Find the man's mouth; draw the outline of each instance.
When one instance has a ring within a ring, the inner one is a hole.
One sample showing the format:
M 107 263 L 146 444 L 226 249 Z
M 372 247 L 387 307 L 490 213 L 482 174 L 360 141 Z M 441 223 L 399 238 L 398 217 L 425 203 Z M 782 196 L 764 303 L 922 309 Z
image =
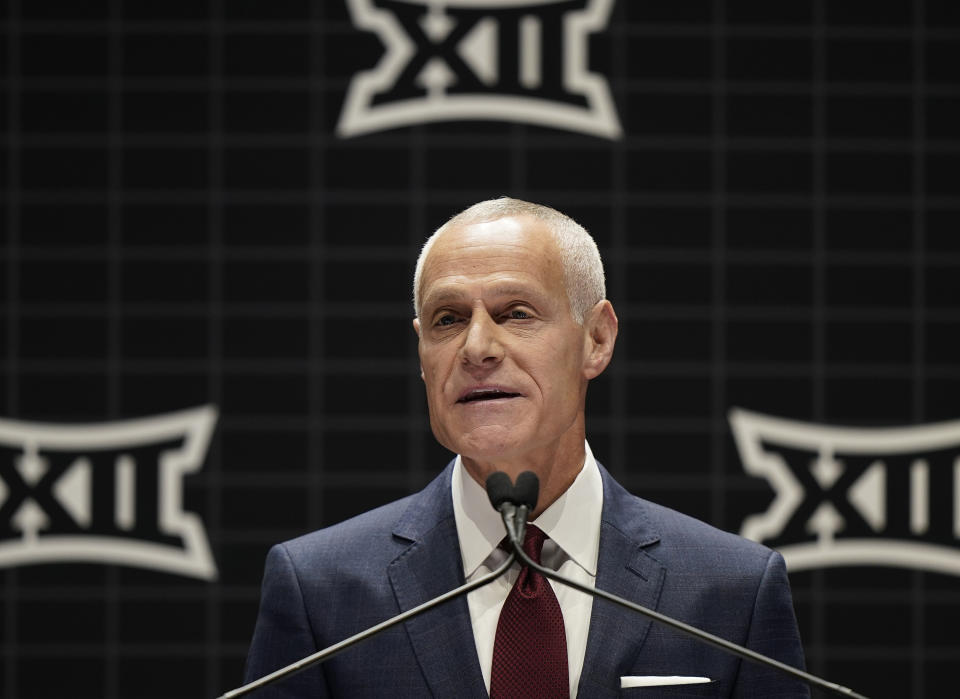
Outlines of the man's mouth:
M 510 392 L 499 388 L 480 388 L 478 389 L 472 389 L 464 393 L 457 401 L 457 403 L 467 403 L 512 398 L 518 397 L 522 394 Z

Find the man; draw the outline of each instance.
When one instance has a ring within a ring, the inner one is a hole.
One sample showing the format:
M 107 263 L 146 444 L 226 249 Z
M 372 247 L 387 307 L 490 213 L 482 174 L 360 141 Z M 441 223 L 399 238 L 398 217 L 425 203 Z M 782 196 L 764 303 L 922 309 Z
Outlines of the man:
M 553 209 L 506 198 L 479 203 L 450 220 L 428 240 L 418 261 L 414 282 L 415 328 L 433 435 L 458 457 L 422 492 L 337 525 L 272 548 L 268 558 L 261 608 L 248 661 L 247 682 L 491 571 L 505 559 L 504 528 L 482 489 L 488 474 L 502 470 L 513 478 L 526 469 L 539 475 L 540 497 L 530 518 L 544 564 L 584 583 L 616 594 L 798 667 L 803 658 L 782 557 L 772 551 L 626 493 L 597 462 L 585 442 L 586 385 L 610 363 L 617 334 L 617 317 L 605 294 L 602 265 L 594 241 L 578 224 Z M 550 696 L 609 697 L 632 693 L 645 698 L 693 696 L 808 697 L 804 685 L 731 656 L 625 610 L 514 566 L 507 576 L 263 691 L 259 697 L 532 696 L 532 690 L 519 690 L 526 677 L 551 684 Z M 551 621 L 512 622 L 519 587 L 535 580 Z M 623 676 L 675 676 L 709 677 L 711 683 L 621 690 Z M 530 642 L 503 640 L 512 625 L 527 633 L 550 634 L 550 666 L 545 668 L 540 649 L 510 657 Z M 506 681 L 513 665 L 528 668 Z

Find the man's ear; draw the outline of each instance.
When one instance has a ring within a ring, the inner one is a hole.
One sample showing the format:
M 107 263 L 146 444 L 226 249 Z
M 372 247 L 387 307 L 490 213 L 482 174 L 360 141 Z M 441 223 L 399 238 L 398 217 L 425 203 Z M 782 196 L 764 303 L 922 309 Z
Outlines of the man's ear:
M 608 300 L 604 299 L 596 304 L 586 315 L 584 322 L 586 350 L 583 370 L 585 378 L 589 380 L 594 378 L 603 372 L 611 360 L 618 331 L 618 320 L 612 305 Z
M 420 325 L 419 318 L 415 317 L 412 322 L 413 328 L 419 339 L 420 333 Z M 424 377 L 423 369 L 421 363 L 420 370 L 420 378 L 423 379 Z

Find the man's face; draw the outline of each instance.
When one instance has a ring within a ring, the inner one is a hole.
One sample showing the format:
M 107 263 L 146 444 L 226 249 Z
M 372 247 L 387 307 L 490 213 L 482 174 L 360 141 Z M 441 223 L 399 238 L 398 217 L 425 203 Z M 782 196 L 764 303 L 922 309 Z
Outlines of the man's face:
M 433 432 L 440 443 L 478 465 L 473 475 L 483 478 L 491 466 L 542 462 L 563 449 L 582 449 L 584 398 L 588 376 L 585 372 L 588 334 L 571 316 L 559 251 L 544 223 L 521 215 L 447 230 L 435 242 L 422 269 L 420 318 L 413 323 L 419 334 L 419 353 Z

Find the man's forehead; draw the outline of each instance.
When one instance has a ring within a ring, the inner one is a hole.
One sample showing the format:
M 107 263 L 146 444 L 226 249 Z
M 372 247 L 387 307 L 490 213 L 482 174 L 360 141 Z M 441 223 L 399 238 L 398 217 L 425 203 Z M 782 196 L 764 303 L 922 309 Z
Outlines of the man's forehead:
M 508 279 L 474 286 L 465 278 L 452 278 L 432 284 L 424 300 L 424 305 L 439 305 L 456 302 L 500 299 L 508 297 L 520 300 L 525 299 L 532 299 L 541 300 L 545 295 L 545 291 L 536 285 L 512 279 Z

